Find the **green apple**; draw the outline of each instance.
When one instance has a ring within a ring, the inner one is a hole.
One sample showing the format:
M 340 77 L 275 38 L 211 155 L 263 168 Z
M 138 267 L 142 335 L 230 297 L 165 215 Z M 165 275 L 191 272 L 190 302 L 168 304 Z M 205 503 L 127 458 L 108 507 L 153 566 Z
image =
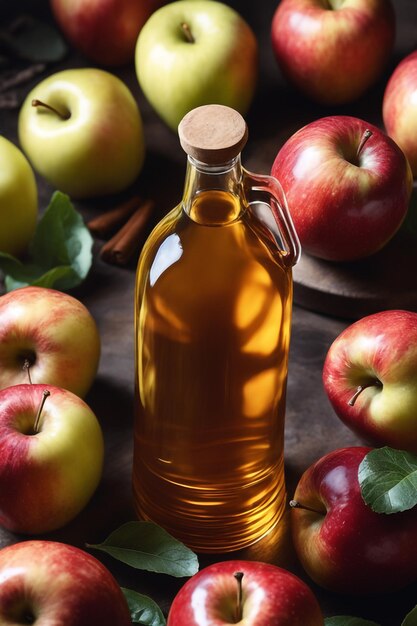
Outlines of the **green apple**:
M 81 511 L 90 499 L 100 480 L 102 472 L 104 449 L 102 431 L 95 415 L 86 403 L 73 393 L 58 387 L 33 384 L 26 384 L 9 387 L 0 391 L 0 524 L 14 532 L 36 534 L 52 531 L 65 525 Z
M 142 167 L 145 151 L 141 116 L 136 101 L 127 86 L 113 74 L 96 68 L 68 69 L 51 75 L 36 86 L 27 96 L 20 112 L 18 126 L 20 143 L 35 169 L 48 180 L 51 185 L 75 198 L 84 198 L 120 192 L 134 182 Z
M 0 251 L 19 256 L 24 252 L 34 233 L 36 225 L 38 210 L 38 200 L 36 183 L 33 171 L 29 163 L 21 151 L 12 143 L 4 137 L 0 135 Z
M 257 42 L 252 30 L 236 11 L 222 3 L 210 0 L 180 0 L 164 6 L 151 15 L 139 34 L 135 56 L 137 77 L 144 94 L 159 115 L 174 131 L 187 112 L 198 106 L 215 103 L 232 107 L 243 114 L 248 110 L 254 93 L 258 70 L 258 57 Z

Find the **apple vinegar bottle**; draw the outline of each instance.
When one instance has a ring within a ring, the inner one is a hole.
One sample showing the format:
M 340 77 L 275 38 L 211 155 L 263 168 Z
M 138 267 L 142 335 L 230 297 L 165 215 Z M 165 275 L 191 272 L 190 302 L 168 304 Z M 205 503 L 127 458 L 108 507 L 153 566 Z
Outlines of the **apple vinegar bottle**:
M 248 135 L 244 120 L 235 110 L 216 104 L 191 110 L 179 125 L 180 143 L 188 155 L 183 201 L 155 227 L 144 247 L 138 265 L 135 299 L 135 346 L 136 352 L 135 401 L 136 405 L 133 480 L 135 505 L 138 516 L 153 521 L 195 550 L 203 552 L 224 552 L 238 549 L 257 541 L 278 522 L 285 506 L 283 446 L 286 385 L 292 302 L 292 267 L 299 257 L 299 246 L 279 183 L 274 178 L 251 174 L 241 166 L 240 154 Z M 268 195 L 271 204 L 250 200 L 255 191 Z

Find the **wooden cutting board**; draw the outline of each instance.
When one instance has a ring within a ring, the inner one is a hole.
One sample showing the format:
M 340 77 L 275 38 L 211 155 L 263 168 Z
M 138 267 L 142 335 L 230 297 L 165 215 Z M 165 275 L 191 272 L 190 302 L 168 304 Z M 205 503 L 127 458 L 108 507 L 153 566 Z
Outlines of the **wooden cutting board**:
M 322 260 L 303 253 L 298 265 L 294 269 L 294 303 L 304 307 L 322 313 L 349 319 L 356 319 L 375 312 L 388 309 L 404 309 L 417 311 L 417 216 L 416 203 L 412 202 L 408 217 L 398 233 L 381 251 L 365 259 L 347 263 L 335 263 Z

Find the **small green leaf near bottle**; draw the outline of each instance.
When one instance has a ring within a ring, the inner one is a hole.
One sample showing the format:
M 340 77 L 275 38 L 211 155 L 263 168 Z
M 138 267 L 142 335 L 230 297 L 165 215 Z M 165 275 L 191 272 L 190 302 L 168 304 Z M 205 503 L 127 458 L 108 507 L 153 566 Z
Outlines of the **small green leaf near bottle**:
M 134 568 L 177 577 L 184 577 L 191 576 L 197 572 L 199 567 L 197 556 L 188 548 L 157 525 L 151 522 L 141 521 L 133 522 L 125 524 L 111 533 L 103 543 L 94 545 L 88 545 L 88 547 L 102 551 Z

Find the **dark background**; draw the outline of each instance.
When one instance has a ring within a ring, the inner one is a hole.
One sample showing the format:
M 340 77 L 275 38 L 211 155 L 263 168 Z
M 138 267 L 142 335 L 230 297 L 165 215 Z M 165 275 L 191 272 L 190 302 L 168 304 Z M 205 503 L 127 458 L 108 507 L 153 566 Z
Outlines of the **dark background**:
M 133 369 L 133 298 L 135 262 L 122 269 L 103 263 L 98 254 L 102 241 L 96 239 L 93 269 L 85 284 L 72 293 L 86 304 L 98 322 L 102 339 L 102 356 L 98 376 L 87 399 L 103 426 L 106 445 L 106 462 L 102 484 L 86 508 L 70 525 L 46 537 L 80 546 L 101 541 L 119 525 L 134 518 L 130 485 L 132 442 Z M 260 78 L 256 96 L 248 116 L 249 140 L 243 154 L 244 165 L 255 172 L 268 173 L 279 148 L 292 133 L 306 123 L 329 114 L 347 114 L 357 116 L 382 127 L 381 110 L 383 92 L 387 79 L 400 59 L 414 49 L 417 43 L 417 3 L 413 0 L 394 0 L 397 22 L 397 40 L 390 63 L 380 81 L 357 102 L 343 107 L 324 107 L 311 103 L 285 83 L 275 63 L 270 44 L 270 25 L 277 3 L 269 0 L 241 1 L 227 1 L 245 17 L 256 33 L 260 46 Z M 294 306 L 286 424 L 286 476 L 288 493 L 290 497 L 301 474 L 312 462 L 332 449 L 361 443 L 335 416 L 324 394 L 321 379 L 323 360 L 332 341 L 350 321 L 348 311 L 345 319 L 320 314 Z M 286 567 L 299 575 L 312 587 L 326 616 L 348 614 L 375 620 L 383 626 L 397 626 L 417 602 L 417 585 L 398 593 L 359 599 L 326 592 L 314 585 L 302 571 L 293 552 L 288 530 L 288 514 L 279 529 L 250 549 L 232 555 L 200 558 L 201 566 L 223 558 L 247 558 L 265 560 Z M 157 209 L 147 228 L 147 233 L 158 219 L 180 200 L 185 170 L 185 158 L 175 134 L 163 125 L 144 99 L 137 82 L 133 65 L 112 71 L 126 81 L 137 99 L 143 116 L 147 151 L 146 163 L 136 187 L 141 193 L 156 198 Z M 185 581 L 134 571 L 105 557 L 100 557 L 123 585 L 152 596 L 166 612 L 176 592 Z M 0 0 L 0 23 L 4 23 L 25 9 L 50 20 L 48 2 L 18 2 L 10 3 Z M 64 61 L 46 68 L 44 73 L 16 91 L 20 104 L 31 88 L 45 76 L 64 68 L 91 65 L 79 54 L 72 49 Z M 17 143 L 17 109 L 0 109 L 0 133 Z M 119 199 L 108 198 L 75 204 L 86 219 L 101 212 Z M 45 181 L 38 178 L 41 207 L 46 207 L 52 191 Z M 0 547 L 25 538 L 0 530 Z

